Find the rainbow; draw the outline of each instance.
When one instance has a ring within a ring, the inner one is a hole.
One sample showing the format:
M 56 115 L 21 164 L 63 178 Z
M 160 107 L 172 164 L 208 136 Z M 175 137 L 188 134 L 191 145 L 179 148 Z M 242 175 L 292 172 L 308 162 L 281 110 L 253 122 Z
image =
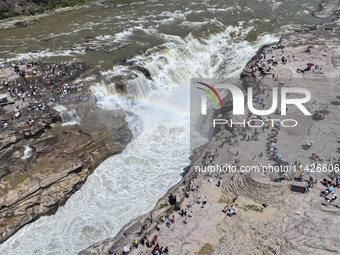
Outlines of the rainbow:
M 185 117 L 189 116 L 189 108 L 186 112 L 186 110 L 182 108 L 182 109 L 173 104 L 169 103 L 170 102 L 161 101 L 153 99 L 141 98 L 134 98 L 116 94 L 112 96 L 115 96 L 131 102 L 143 104 L 143 105 L 153 107 L 170 112 L 174 113 L 181 116 Z

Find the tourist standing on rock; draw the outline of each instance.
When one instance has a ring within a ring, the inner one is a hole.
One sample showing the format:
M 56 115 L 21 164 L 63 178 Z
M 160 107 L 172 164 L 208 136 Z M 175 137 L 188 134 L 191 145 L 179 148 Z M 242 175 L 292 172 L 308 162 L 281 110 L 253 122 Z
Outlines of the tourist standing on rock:
M 226 214 L 228 211 L 228 206 L 229 205 L 225 206 L 224 211 Z
M 171 220 L 169 218 L 166 224 L 167 227 L 170 228 L 171 222 Z
M 143 247 L 145 243 L 146 234 L 145 235 L 140 241 L 140 243 Z
M 337 195 L 335 194 L 333 194 L 332 199 L 332 201 L 335 201 L 337 199 Z
M 135 240 L 133 244 L 136 249 L 138 248 L 138 240 Z
M 216 186 L 219 187 L 220 187 L 221 182 L 220 181 L 219 179 L 218 182 Z
M 187 216 L 183 222 L 186 224 L 188 223 L 189 219 Z
M 164 254 L 168 254 L 168 248 L 167 246 L 164 250 Z
M 190 190 L 195 191 L 195 186 L 194 181 L 192 178 L 190 185 Z
M 154 254 L 158 254 L 159 248 L 159 244 L 157 243 L 154 248 L 153 251 Z
M 237 208 L 234 208 L 234 210 L 233 214 L 236 215 L 237 213 Z

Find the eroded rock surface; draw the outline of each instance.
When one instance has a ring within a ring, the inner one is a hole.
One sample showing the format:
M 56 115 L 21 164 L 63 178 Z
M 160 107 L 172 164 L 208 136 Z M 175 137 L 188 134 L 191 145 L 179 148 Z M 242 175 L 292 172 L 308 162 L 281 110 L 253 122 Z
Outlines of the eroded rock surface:
M 40 216 L 54 213 L 60 205 L 64 204 L 70 196 L 80 188 L 87 178 L 101 162 L 111 155 L 121 152 L 131 139 L 131 132 L 128 128 L 125 119 L 125 114 L 121 111 L 106 111 L 98 109 L 93 106 L 87 106 L 87 110 L 79 109 L 79 112 L 84 112 L 83 121 L 78 125 L 61 127 L 59 112 L 53 110 L 41 117 L 34 127 L 13 129 L 0 132 L 0 159 L 1 163 L 0 170 L 1 177 L 0 184 L 0 242 L 2 242 L 24 225 L 39 218 Z M 31 154 L 23 158 L 25 145 L 31 147 Z

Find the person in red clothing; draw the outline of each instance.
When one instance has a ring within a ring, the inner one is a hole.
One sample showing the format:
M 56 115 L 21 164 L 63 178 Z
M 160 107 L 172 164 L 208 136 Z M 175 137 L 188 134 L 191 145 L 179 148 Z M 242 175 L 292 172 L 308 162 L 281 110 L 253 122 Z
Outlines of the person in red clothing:
M 153 238 L 153 243 L 156 244 L 157 242 L 157 236 L 156 234 Z
M 157 243 L 154 248 L 153 251 L 154 254 L 156 254 L 158 253 L 159 249 L 159 244 Z M 157 252 L 157 253 L 156 253 L 156 252 Z

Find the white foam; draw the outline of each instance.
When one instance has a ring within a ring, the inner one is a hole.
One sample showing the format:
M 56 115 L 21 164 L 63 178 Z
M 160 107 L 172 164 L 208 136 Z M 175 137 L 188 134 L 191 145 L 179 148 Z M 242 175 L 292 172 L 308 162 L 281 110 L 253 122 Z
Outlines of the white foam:
M 107 41 L 111 41 L 115 39 L 115 37 L 111 35 L 99 35 L 101 36 L 96 36 L 95 38 L 96 40 L 105 42 Z
M 36 60 L 40 59 L 45 58 L 60 56 L 70 57 L 71 56 L 75 57 L 78 53 L 82 55 L 86 53 L 84 47 L 79 46 L 71 49 L 50 51 L 50 49 L 46 49 L 38 52 L 18 53 L 12 53 L 13 57 L 8 58 L 7 57 L 6 62 L 13 62 L 21 60 Z M 0 63 L 2 63 L 1 61 L 0 59 Z M 5 60 L 4 58 L 3 63 Z
M 26 159 L 30 157 L 31 157 L 32 153 L 32 148 L 27 145 L 24 146 L 25 149 L 24 154 L 21 158 L 22 159 Z
M 115 41 L 122 41 L 128 38 L 133 35 L 134 30 L 139 29 L 137 28 L 141 28 L 141 24 L 139 27 L 131 27 L 127 29 L 125 29 L 121 32 L 115 34 Z

